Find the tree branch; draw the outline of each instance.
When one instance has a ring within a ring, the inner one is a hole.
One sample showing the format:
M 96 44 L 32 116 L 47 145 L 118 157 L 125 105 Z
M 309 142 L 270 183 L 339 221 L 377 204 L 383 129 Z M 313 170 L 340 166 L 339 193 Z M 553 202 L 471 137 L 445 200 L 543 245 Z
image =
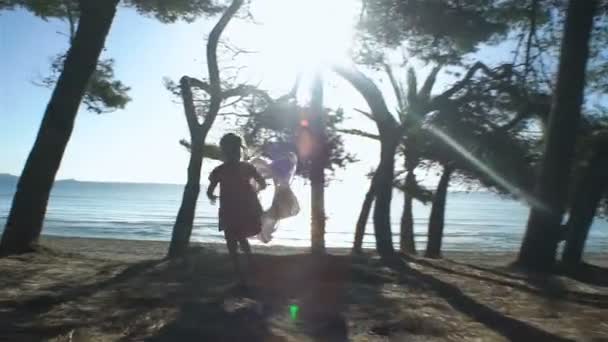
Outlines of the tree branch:
M 526 50 L 525 61 L 524 80 L 526 80 L 530 70 L 531 66 L 531 59 L 530 54 L 531 56 L 532 41 L 536 31 L 536 20 L 538 4 L 538 0 L 532 0 L 530 11 L 530 30 L 527 39 Z
M 205 82 L 198 79 L 192 77 L 188 77 L 189 82 L 190 86 L 198 88 L 205 91 L 206 92 L 211 95 L 211 90 L 209 84 Z
M 430 99 L 431 92 L 434 85 L 436 81 L 437 76 L 442 67 L 442 65 L 436 65 L 431 71 L 427 77 L 422 87 L 419 92 L 418 97 L 426 102 Z
M 373 121 L 376 121 L 375 117 L 371 114 L 367 112 L 360 109 L 354 108 L 353 109 L 353 110 L 363 115 L 369 119 Z
M 192 140 L 198 138 L 198 130 L 200 126 L 196 117 L 196 111 L 194 105 L 192 91 L 190 85 L 190 78 L 184 75 L 180 80 L 180 92 L 182 97 L 185 115 L 188 126 Z
M 479 70 L 483 70 L 486 74 L 491 76 L 496 74 L 488 68 L 484 63 L 480 62 L 476 62 L 467 72 L 464 77 L 453 86 L 449 89 L 444 92 L 433 99 L 433 102 L 440 102 L 448 99 L 455 94 L 461 90 L 466 86 L 467 86 L 475 74 Z
M 375 83 L 354 67 L 347 68 L 339 65 L 334 65 L 333 70 L 345 79 L 363 96 L 371 110 L 371 112 L 380 131 L 389 130 L 395 130 L 399 124 L 389 111 L 383 96 L 381 92 L 375 84 Z
M 223 100 L 218 62 L 217 53 L 217 49 L 220 38 L 227 25 L 242 5 L 244 0 L 233 0 L 232 2 L 222 15 L 218 22 L 213 28 L 209 36 L 206 52 L 208 71 L 209 74 L 210 100 L 209 110 L 202 126 L 203 135 L 206 135 L 214 121 L 220 109 Z
M 211 95 L 216 95 L 217 97 L 221 97 L 221 86 L 217 54 L 217 49 L 221 35 L 230 21 L 234 16 L 243 3 L 243 0 L 234 0 L 222 15 L 219 21 L 213 28 L 209 36 L 206 53 L 209 77 L 210 89 L 212 93 Z
M 222 99 L 227 99 L 231 97 L 238 96 L 242 98 L 251 95 L 255 95 L 263 97 L 267 100 L 272 102 L 272 98 L 270 97 L 266 91 L 261 90 L 255 86 L 247 85 L 240 85 L 236 87 L 222 92 Z
M 379 135 L 374 134 L 360 130 L 356 129 L 337 129 L 337 132 L 356 136 L 363 137 L 375 140 L 380 140 L 380 139 Z
M 405 112 L 405 103 L 404 103 L 402 90 L 394 76 L 394 74 L 391 66 L 384 62 L 382 64 L 391 84 L 396 98 L 397 99 L 398 107 L 401 112 Z

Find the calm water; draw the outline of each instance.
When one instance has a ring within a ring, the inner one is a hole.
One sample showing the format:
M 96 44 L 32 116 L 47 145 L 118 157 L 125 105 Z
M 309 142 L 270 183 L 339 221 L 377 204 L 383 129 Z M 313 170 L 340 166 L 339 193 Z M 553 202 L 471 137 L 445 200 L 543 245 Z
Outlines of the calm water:
M 161 185 L 75 182 L 63 181 L 57 184 L 52 192 L 45 223 L 44 234 L 66 236 L 92 237 L 149 240 L 169 240 L 173 223 L 181 198 L 182 185 Z M 444 245 L 444 250 L 516 250 L 521 242 L 528 211 L 524 205 L 515 201 L 502 198 L 490 193 L 450 193 L 448 199 Z M 351 245 L 354 226 L 367 184 L 355 185 L 335 184 L 327 190 L 326 198 L 328 214 L 326 244 L 332 247 L 347 247 Z M 271 245 L 309 246 L 309 194 L 305 185 L 298 183 L 293 186 L 304 210 L 296 217 L 282 222 Z M 202 195 L 199 203 L 192 237 L 192 241 L 223 241 L 222 236 L 217 230 L 216 208 L 210 205 Z M 592 228 L 586 250 L 596 252 L 605 251 L 608 244 L 608 222 L 597 219 Z M 416 240 L 420 249 L 426 241 L 426 229 L 430 207 L 416 203 L 414 209 Z M 0 230 L 4 227 L 14 189 L 12 184 L 0 184 Z M 402 200 L 401 194 L 396 192 L 392 210 L 393 230 L 397 243 Z M 368 247 L 374 246 L 373 227 L 370 221 L 364 243 Z M 263 197 L 263 202 L 267 203 L 271 194 L 269 190 Z

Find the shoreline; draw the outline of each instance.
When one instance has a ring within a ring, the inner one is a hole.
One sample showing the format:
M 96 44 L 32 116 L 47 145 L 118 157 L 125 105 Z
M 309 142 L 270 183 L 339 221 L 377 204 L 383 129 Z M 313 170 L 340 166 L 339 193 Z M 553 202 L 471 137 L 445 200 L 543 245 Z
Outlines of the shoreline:
M 43 235 L 40 240 L 42 245 L 62 252 L 79 254 L 90 258 L 129 261 L 135 261 L 151 259 L 161 259 L 165 257 L 169 245 L 169 241 L 137 240 L 102 238 L 68 237 L 49 235 Z M 515 260 L 517 256 L 517 251 L 497 251 L 493 252 L 483 251 L 453 251 L 447 250 L 442 252 L 445 259 L 456 260 L 460 262 L 493 266 L 504 266 Z M 284 255 L 304 254 L 309 252 L 309 248 L 279 245 L 252 245 L 253 253 L 279 256 Z M 584 258 L 586 262 L 599 266 L 608 267 L 608 254 L 597 253 L 586 253 Z M 228 253 L 223 243 L 204 242 L 202 243 L 192 243 L 191 246 L 197 246 L 221 253 Z M 327 248 L 328 254 L 337 255 L 347 255 L 351 253 L 351 248 Z M 363 249 L 367 253 L 373 253 L 375 249 Z

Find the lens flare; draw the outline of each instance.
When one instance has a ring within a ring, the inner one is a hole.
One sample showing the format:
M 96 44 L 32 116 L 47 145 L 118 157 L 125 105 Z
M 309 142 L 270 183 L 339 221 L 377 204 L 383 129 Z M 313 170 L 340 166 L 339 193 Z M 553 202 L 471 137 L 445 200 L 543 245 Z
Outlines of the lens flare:
M 549 211 L 548 207 L 533 195 L 523 190 L 489 167 L 483 162 L 476 157 L 454 139 L 438 128 L 430 124 L 425 124 L 425 128 L 434 135 L 440 139 L 469 161 L 482 172 L 506 189 L 515 196 L 522 199 L 532 206 L 542 210 Z

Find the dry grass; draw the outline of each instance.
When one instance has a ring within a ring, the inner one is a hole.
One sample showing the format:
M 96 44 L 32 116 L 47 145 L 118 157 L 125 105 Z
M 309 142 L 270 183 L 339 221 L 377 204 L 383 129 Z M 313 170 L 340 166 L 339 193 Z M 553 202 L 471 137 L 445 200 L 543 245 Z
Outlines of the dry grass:
M 132 261 L 124 254 L 116 260 L 56 252 L 48 249 L 22 256 L 0 259 L 0 340 L 17 341 L 339 341 L 456 341 L 551 340 L 558 341 L 575 340 L 588 341 L 608 339 L 608 288 L 584 283 L 564 277 L 543 277 L 494 266 L 479 267 L 448 260 L 402 259 L 387 265 L 372 257 L 289 255 L 256 255 L 256 264 L 262 271 L 251 275 L 251 286 L 245 290 L 234 286 L 228 257 L 214 248 L 194 248 L 186 259 L 174 263 L 158 259 L 146 260 L 142 251 L 144 242 L 131 242 L 139 257 Z M 290 319 L 289 305 L 297 305 L 300 309 L 297 320 Z M 95 246 L 106 253 L 112 248 L 97 241 Z

